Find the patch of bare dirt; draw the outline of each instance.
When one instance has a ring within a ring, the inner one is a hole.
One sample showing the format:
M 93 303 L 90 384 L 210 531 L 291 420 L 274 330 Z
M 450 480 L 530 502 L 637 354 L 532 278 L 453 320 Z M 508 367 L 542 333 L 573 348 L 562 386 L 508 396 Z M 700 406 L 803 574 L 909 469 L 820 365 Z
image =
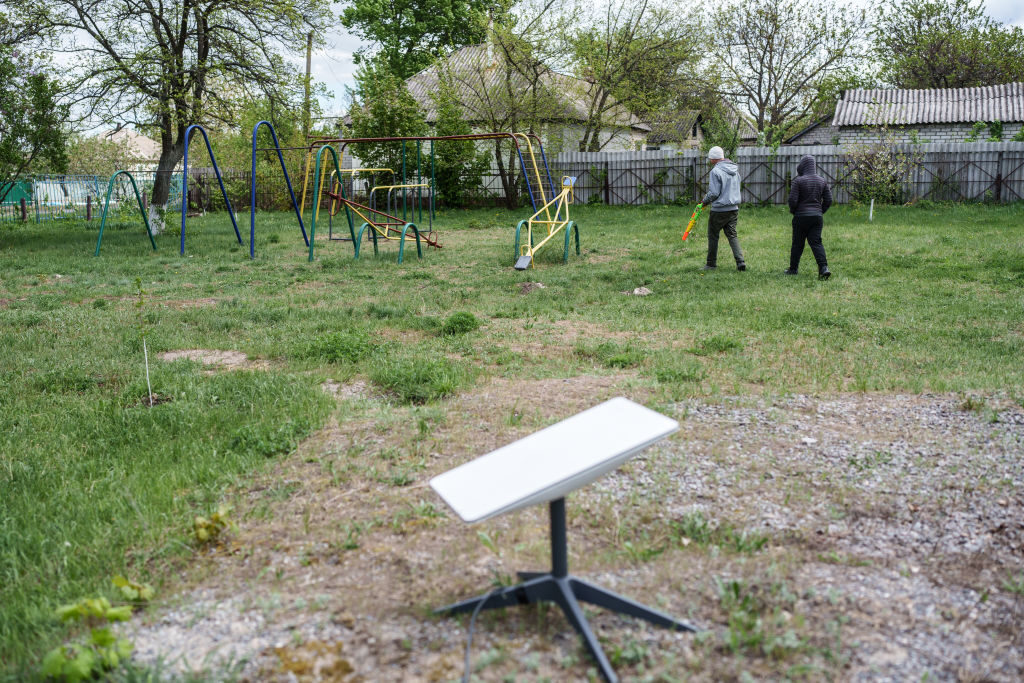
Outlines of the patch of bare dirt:
M 520 294 L 524 295 L 539 289 L 546 289 L 546 285 L 540 282 L 522 282 L 517 285 Z
M 340 399 L 361 399 L 368 398 L 371 394 L 369 386 L 364 380 L 354 380 L 343 384 L 333 380 L 328 380 L 321 385 L 322 389 L 333 397 Z
M 592 610 L 591 623 L 623 678 L 668 677 L 707 681 L 784 678 L 799 669 L 833 680 L 979 680 L 1014 681 L 1024 676 L 1024 596 L 1013 590 L 1012 576 L 1024 582 L 1024 463 L 1024 414 L 1017 405 L 988 399 L 996 419 L 960 409 L 960 397 L 861 395 L 693 400 L 660 408 L 681 421 L 681 431 L 568 499 L 571 570 L 578 575 L 696 623 L 709 632 L 699 638 Z M 458 398 L 427 408 L 397 408 L 381 401 L 326 427 L 235 499 L 239 529 L 226 548 L 197 558 L 196 571 L 173 605 L 152 614 L 148 625 L 132 625 L 138 656 L 145 661 L 189 651 L 211 668 L 229 656 L 244 661 L 243 680 L 448 681 L 461 675 L 466 621 L 431 616 L 434 607 L 484 592 L 520 570 L 545 569 L 549 562 L 546 512 L 538 506 L 470 527 L 452 515 L 426 485 L 432 476 L 618 394 L 649 401 L 648 388 L 633 374 L 524 381 L 495 379 Z M 591 665 L 572 629 L 556 609 L 517 608 L 480 615 L 473 650 L 479 680 L 499 681 L 511 676 L 562 681 L 588 681 Z M 719 543 L 702 540 L 699 527 L 687 528 L 686 543 L 672 529 L 696 510 L 714 528 L 725 524 L 739 534 Z M 744 539 L 762 538 L 764 545 L 743 549 Z M 745 602 L 728 602 L 731 589 Z
M 264 360 L 250 360 L 247 354 L 237 351 L 227 350 L 190 349 L 167 351 L 157 354 L 158 358 L 166 362 L 172 362 L 183 358 L 198 362 L 208 367 L 208 372 L 223 370 L 266 370 L 270 364 Z
M 220 300 L 210 297 L 205 298 L 170 300 L 166 300 L 159 302 L 161 305 L 178 310 L 184 310 L 196 308 L 206 308 L 216 306 Z

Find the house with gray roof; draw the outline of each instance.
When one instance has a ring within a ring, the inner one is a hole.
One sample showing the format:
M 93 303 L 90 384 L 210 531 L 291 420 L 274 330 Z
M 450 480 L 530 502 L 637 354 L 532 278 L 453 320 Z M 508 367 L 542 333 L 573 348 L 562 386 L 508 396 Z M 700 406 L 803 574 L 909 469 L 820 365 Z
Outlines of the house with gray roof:
M 669 150 L 676 151 L 699 148 L 704 143 L 703 114 L 698 110 L 680 110 L 675 116 L 656 120 L 650 122 L 651 131 L 648 135 L 645 150 Z M 746 117 L 733 110 L 737 146 L 750 146 L 757 144 L 758 134 L 756 129 Z
M 508 130 L 514 126 L 503 122 L 512 121 L 521 107 L 520 101 L 536 92 L 540 109 L 536 111 L 542 127 L 540 134 L 553 154 L 560 150 L 577 150 L 586 126 L 594 84 L 538 65 L 537 78 L 533 83 L 524 75 L 502 63 L 493 44 L 480 44 L 460 48 L 438 64 L 434 64 L 406 80 L 407 89 L 425 113 L 428 124 L 435 125 L 437 118 L 437 104 L 434 94 L 440 90 L 442 77 L 447 76 L 467 120 L 476 132 L 491 132 L 496 125 L 498 130 Z M 641 150 L 652 128 L 612 98 L 604 109 L 601 119 L 602 151 Z
M 853 89 L 844 91 L 832 117 L 815 123 L 787 140 L 787 144 L 807 145 L 820 144 L 847 144 L 877 142 L 882 138 L 881 127 L 886 127 L 897 142 L 964 142 L 973 135 L 979 140 L 985 141 L 1001 126 L 1001 140 L 1009 140 L 1019 133 L 1024 122 L 1024 83 L 1011 83 L 1002 85 L 968 88 L 906 90 L 892 89 Z M 975 130 L 977 122 L 984 124 L 976 135 Z

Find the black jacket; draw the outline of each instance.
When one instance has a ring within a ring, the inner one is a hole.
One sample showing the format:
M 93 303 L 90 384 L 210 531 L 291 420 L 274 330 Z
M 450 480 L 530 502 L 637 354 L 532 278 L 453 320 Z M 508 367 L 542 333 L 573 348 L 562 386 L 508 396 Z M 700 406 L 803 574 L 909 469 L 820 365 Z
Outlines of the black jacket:
M 832 196 L 828 183 L 821 177 L 816 174 L 816 165 L 814 157 L 810 155 L 802 157 L 797 167 L 797 177 L 793 179 L 788 200 L 790 212 L 797 216 L 822 216 L 832 204 Z

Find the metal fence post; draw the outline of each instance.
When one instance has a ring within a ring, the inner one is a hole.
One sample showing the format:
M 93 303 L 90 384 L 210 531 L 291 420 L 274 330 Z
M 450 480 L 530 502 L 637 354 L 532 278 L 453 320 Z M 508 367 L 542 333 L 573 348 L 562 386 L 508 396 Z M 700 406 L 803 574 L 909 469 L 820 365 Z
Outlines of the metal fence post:
M 1003 179 L 1002 175 L 1003 159 L 1003 152 L 999 152 L 997 158 L 997 163 L 995 183 L 995 202 L 1002 202 L 1002 189 Z
M 610 162 L 605 160 L 604 167 L 604 178 L 603 187 L 604 201 L 605 205 L 610 205 Z

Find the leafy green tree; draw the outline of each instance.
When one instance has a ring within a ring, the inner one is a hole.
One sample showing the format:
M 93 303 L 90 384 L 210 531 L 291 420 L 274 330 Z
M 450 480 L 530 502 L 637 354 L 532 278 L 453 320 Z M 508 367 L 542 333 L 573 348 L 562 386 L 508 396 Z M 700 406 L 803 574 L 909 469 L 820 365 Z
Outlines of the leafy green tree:
M 127 124 L 152 132 L 160 141 L 161 151 L 152 198 L 154 206 L 167 203 L 170 174 L 183 157 L 186 127 L 194 123 L 206 124 L 229 120 L 235 103 L 260 95 L 276 102 L 295 102 L 301 97 L 303 82 L 294 66 L 284 59 L 286 53 L 304 50 L 309 32 L 318 37 L 329 15 L 329 0 L 209 0 L 200 4 L 194 0 L 164 0 L 160 2 L 102 2 L 95 0 L 9 0 L 54 38 L 54 49 L 74 55 L 65 77 L 90 121 L 108 124 Z
M 748 111 L 758 132 L 765 134 L 766 144 L 777 144 L 805 120 L 814 109 L 817 93 L 830 77 L 845 73 L 860 62 L 863 52 L 859 37 L 867 25 L 866 13 L 822 0 L 737 0 L 714 11 L 713 22 L 716 34 L 715 53 L 709 56 L 712 68 L 720 68 L 726 92 Z
M 485 43 L 466 47 L 451 56 L 449 73 L 466 119 L 475 130 L 484 132 L 505 131 L 542 134 L 550 155 L 561 143 L 562 123 L 573 106 L 571 92 L 575 79 L 554 72 L 547 64 L 558 63 L 567 53 L 563 37 L 569 33 L 572 14 L 558 11 L 558 0 L 539 0 L 520 4 L 495 13 Z M 493 158 L 509 209 L 518 207 L 524 184 L 515 147 L 506 139 L 493 141 Z M 415 78 L 435 78 L 434 70 L 427 70 Z
M 889 0 L 876 5 L 873 31 L 873 54 L 880 66 L 882 78 L 893 86 L 913 89 L 977 87 L 1024 80 L 1024 29 L 1002 25 L 986 15 L 982 0 Z
M 435 143 L 435 189 L 441 201 L 448 206 L 462 206 L 467 196 L 480 189 L 483 175 L 491 166 L 488 155 L 479 151 L 473 141 L 443 141 Z M 442 136 L 471 134 L 472 130 L 459 99 L 459 94 L 448 69 L 439 64 L 439 88 L 432 96 L 436 109 L 435 135 Z
M 4 199 L 15 185 L 17 178 L 29 171 L 38 170 L 66 172 L 68 163 L 66 150 L 67 134 L 65 126 L 67 107 L 59 103 L 59 85 L 43 64 L 33 58 L 22 48 L 13 47 L 24 40 L 25 35 L 3 15 L 0 15 L 0 89 L 0 202 Z
M 370 43 L 370 47 L 356 54 L 357 62 L 365 62 L 371 56 L 382 62 L 390 72 L 405 79 L 425 68 L 445 49 L 452 49 L 481 42 L 485 37 L 487 10 L 495 3 L 484 0 L 350 0 L 340 16 L 342 25 L 364 41 Z
M 418 136 L 426 135 L 428 130 L 424 113 L 407 88 L 404 80 L 389 70 L 383 62 L 364 62 L 357 72 L 355 98 L 351 110 L 352 136 L 363 138 Z M 354 143 L 351 149 L 365 167 L 394 169 L 399 174 L 402 167 L 402 143 L 384 142 L 380 143 Z
M 575 32 L 571 39 L 571 48 L 583 86 L 577 95 L 584 104 L 587 119 L 579 145 L 581 151 L 599 151 L 611 140 L 610 136 L 601 137 L 604 130 L 630 124 L 633 115 L 649 121 L 664 118 L 662 114 L 680 88 L 692 85 L 700 56 L 699 20 L 696 15 L 678 7 L 653 6 L 646 0 L 635 3 L 609 3 L 594 21 Z

